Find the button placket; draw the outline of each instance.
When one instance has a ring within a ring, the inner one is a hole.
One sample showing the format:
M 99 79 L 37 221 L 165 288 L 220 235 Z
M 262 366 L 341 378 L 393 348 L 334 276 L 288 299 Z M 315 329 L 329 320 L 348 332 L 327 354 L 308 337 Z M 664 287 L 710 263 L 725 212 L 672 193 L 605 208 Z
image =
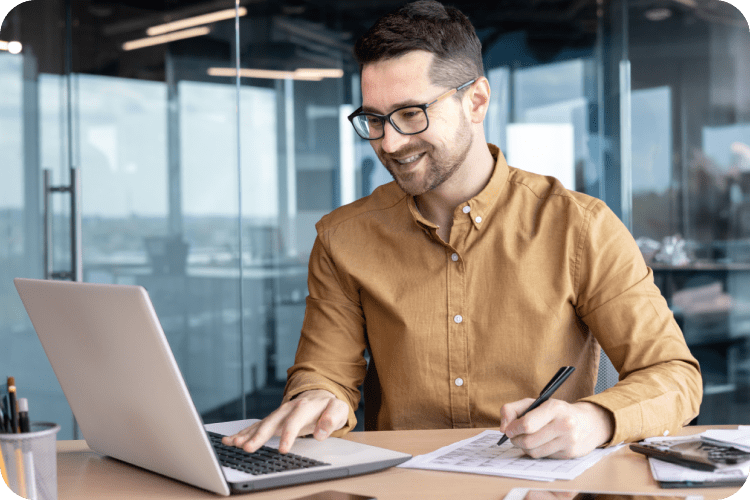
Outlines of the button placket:
M 469 341 L 467 328 L 470 324 L 467 317 L 463 316 L 466 307 L 465 300 L 465 255 L 459 254 L 459 248 L 452 246 L 446 246 L 446 277 L 447 281 L 448 345 L 448 373 L 450 406 L 452 425 L 455 428 L 471 427 L 470 399 L 467 378 L 468 374 L 467 357 Z M 453 226 L 451 239 L 456 242 L 463 242 L 468 235 L 464 233 L 473 229 L 470 225 L 460 223 Z M 467 205 L 461 208 L 463 214 L 469 214 L 472 209 Z M 469 222 L 473 217 L 469 216 Z

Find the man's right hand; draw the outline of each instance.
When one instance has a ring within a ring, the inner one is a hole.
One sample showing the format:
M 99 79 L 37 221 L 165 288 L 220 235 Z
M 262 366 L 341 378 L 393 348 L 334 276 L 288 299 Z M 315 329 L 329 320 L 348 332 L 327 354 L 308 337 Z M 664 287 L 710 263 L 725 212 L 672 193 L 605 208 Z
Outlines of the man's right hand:
M 264 419 L 231 436 L 226 436 L 221 440 L 224 444 L 241 448 L 248 452 L 254 452 L 262 446 L 273 436 L 280 436 L 279 452 L 288 453 L 296 437 L 311 434 L 317 439 L 321 441 L 329 437 L 331 433 L 343 427 L 348 420 L 349 410 L 348 404 L 337 398 L 331 392 L 324 390 L 312 390 L 301 393 L 294 399 L 283 404 Z

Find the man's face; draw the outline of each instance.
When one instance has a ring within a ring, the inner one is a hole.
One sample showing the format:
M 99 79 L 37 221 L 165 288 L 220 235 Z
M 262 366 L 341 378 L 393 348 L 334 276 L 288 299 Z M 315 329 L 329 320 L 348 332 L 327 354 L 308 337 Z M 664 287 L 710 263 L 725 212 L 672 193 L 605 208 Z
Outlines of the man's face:
M 452 97 L 435 104 L 427 109 L 429 128 L 423 132 L 415 135 L 401 135 L 389 123 L 385 124 L 384 137 L 371 141 L 372 146 L 381 161 L 403 191 L 413 196 L 418 196 L 436 188 L 452 176 L 463 164 L 468 154 L 473 137 L 469 121 L 459 100 Z M 384 115 L 395 109 L 409 105 L 428 103 L 450 89 L 433 85 L 428 74 L 433 55 L 423 51 L 414 51 L 397 58 L 367 65 L 363 68 L 361 80 L 364 111 Z

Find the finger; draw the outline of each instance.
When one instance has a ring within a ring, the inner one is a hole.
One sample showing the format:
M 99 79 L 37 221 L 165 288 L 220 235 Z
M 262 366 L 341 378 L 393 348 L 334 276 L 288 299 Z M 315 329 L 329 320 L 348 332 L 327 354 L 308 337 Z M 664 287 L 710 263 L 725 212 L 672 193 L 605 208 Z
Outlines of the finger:
M 558 451 L 547 456 L 547 458 L 566 460 L 571 459 L 580 458 L 578 457 L 583 455 L 573 453 L 568 449 L 562 449 Z
M 251 425 L 232 435 L 222 437 L 222 443 L 226 445 L 233 446 L 238 446 L 238 440 L 242 439 L 242 444 L 253 434 L 259 425 L 261 421 L 255 422 Z
M 231 446 L 238 446 L 238 441 L 241 439 L 243 443 L 248 438 L 246 437 L 254 433 L 259 423 L 260 422 L 256 422 L 251 425 L 232 435 L 222 437 L 222 443 Z
M 262 446 L 272 437 L 279 434 L 279 430 L 290 413 L 293 409 L 292 405 L 284 404 L 261 421 L 253 433 L 236 438 L 237 446 L 250 453 L 254 452 Z
M 328 404 L 326 408 L 321 415 L 315 427 L 313 435 L 317 440 L 323 440 L 329 437 L 331 433 L 343 427 L 348 420 L 349 408 L 347 404 L 340 400 L 336 399 L 332 399 Z
M 521 400 L 509 403 L 507 403 L 501 407 L 500 411 L 501 419 L 500 431 L 505 432 L 509 424 L 517 419 L 535 400 L 531 398 L 526 398 Z
M 525 434 L 532 434 L 537 432 L 545 426 L 552 422 L 559 413 L 565 411 L 564 407 L 565 403 L 555 400 L 548 400 L 548 401 L 509 424 L 506 430 L 506 435 L 511 438 Z M 563 403 L 563 405 L 558 404 Z
M 560 437 L 560 434 L 552 423 L 551 423 L 534 432 L 522 433 L 510 439 L 514 446 L 520 448 L 529 455 L 535 457 L 543 447 Z M 546 453 L 551 453 L 557 451 L 544 448 Z
M 279 448 L 279 452 L 286 453 L 290 450 L 293 443 L 298 436 L 312 433 L 318 421 L 330 402 L 328 399 L 300 399 L 295 402 L 294 408 L 289 414 L 281 427 Z
M 565 446 L 565 441 L 559 436 L 555 436 L 549 440 L 541 440 L 538 446 L 525 447 L 524 439 L 519 439 L 519 444 L 513 441 L 514 445 L 522 449 L 526 454 L 532 458 L 557 458 L 560 453 L 564 452 Z

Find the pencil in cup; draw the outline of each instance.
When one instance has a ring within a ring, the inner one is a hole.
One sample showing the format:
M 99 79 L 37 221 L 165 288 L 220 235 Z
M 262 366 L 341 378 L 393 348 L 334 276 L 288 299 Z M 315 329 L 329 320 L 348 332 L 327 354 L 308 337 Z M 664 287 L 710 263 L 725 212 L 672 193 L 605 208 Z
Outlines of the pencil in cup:
M 56 435 L 60 428 L 57 424 L 47 423 L 32 423 L 28 433 L 0 434 L 0 448 L 5 466 L 6 475 L 10 489 L 20 496 L 33 500 L 57 500 L 57 464 Z

